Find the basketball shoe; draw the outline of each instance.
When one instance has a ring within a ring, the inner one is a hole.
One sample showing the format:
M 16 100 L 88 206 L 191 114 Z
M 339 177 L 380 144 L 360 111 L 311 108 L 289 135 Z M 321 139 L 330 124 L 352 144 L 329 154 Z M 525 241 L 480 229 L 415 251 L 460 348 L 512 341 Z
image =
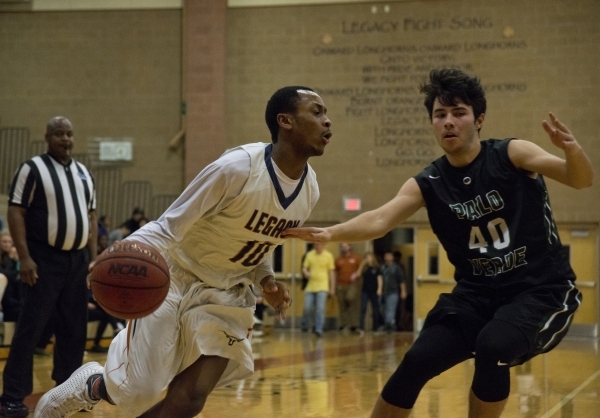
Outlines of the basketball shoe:
M 103 367 L 96 362 L 91 362 L 85 364 L 78 369 L 62 384 L 52 389 L 42 396 L 36 407 L 34 414 L 34 418 L 59 418 L 68 417 L 82 410 L 88 411 L 92 410 L 93 406 L 99 402 L 99 400 L 93 400 L 90 395 L 87 383 L 89 377 L 96 374 L 103 374 Z

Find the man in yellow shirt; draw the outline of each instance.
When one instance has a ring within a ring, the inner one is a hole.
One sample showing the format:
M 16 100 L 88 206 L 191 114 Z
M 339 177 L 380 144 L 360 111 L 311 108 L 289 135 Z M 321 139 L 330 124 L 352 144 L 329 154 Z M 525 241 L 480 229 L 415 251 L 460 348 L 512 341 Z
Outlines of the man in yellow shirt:
M 314 310 L 314 333 L 318 338 L 322 335 L 325 318 L 325 308 L 327 297 L 335 295 L 334 276 L 335 267 L 334 258 L 331 252 L 324 250 L 324 243 L 315 243 L 312 250 L 307 253 L 303 265 L 303 275 L 308 278 L 308 283 L 305 289 L 304 306 L 301 323 L 302 331 L 305 332 L 309 330 L 310 317 Z

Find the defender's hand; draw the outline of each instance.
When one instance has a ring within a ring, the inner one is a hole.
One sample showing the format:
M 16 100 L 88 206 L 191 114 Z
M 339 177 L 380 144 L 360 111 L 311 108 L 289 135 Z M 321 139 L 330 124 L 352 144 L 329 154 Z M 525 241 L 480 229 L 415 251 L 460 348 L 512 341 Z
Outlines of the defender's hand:
M 325 243 L 331 240 L 331 235 L 326 228 L 306 227 L 301 227 L 299 228 L 291 228 L 287 229 L 282 232 L 281 236 L 285 238 L 297 238 L 301 239 L 305 241 Z

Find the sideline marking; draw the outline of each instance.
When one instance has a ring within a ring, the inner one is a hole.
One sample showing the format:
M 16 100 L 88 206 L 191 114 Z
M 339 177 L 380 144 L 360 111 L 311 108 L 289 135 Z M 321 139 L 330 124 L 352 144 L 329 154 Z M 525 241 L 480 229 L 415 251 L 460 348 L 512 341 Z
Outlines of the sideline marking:
M 539 418 L 549 418 L 561 409 L 568 402 L 573 398 L 590 383 L 596 378 L 600 375 L 600 370 L 598 370 L 585 381 L 578 387 L 566 396 L 556 405 L 545 414 Z

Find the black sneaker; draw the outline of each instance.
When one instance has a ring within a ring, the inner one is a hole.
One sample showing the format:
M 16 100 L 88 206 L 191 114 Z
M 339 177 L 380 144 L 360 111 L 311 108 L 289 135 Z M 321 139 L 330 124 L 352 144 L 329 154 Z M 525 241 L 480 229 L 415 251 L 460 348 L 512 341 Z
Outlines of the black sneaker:
M 5 418 L 23 418 L 29 416 L 29 411 L 28 407 L 21 402 L 4 401 L 0 403 L 0 417 Z
M 91 352 L 98 353 L 106 353 L 108 352 L 108 348 L 103 347 L 99 345 L 93 345 L 89 351 Z

